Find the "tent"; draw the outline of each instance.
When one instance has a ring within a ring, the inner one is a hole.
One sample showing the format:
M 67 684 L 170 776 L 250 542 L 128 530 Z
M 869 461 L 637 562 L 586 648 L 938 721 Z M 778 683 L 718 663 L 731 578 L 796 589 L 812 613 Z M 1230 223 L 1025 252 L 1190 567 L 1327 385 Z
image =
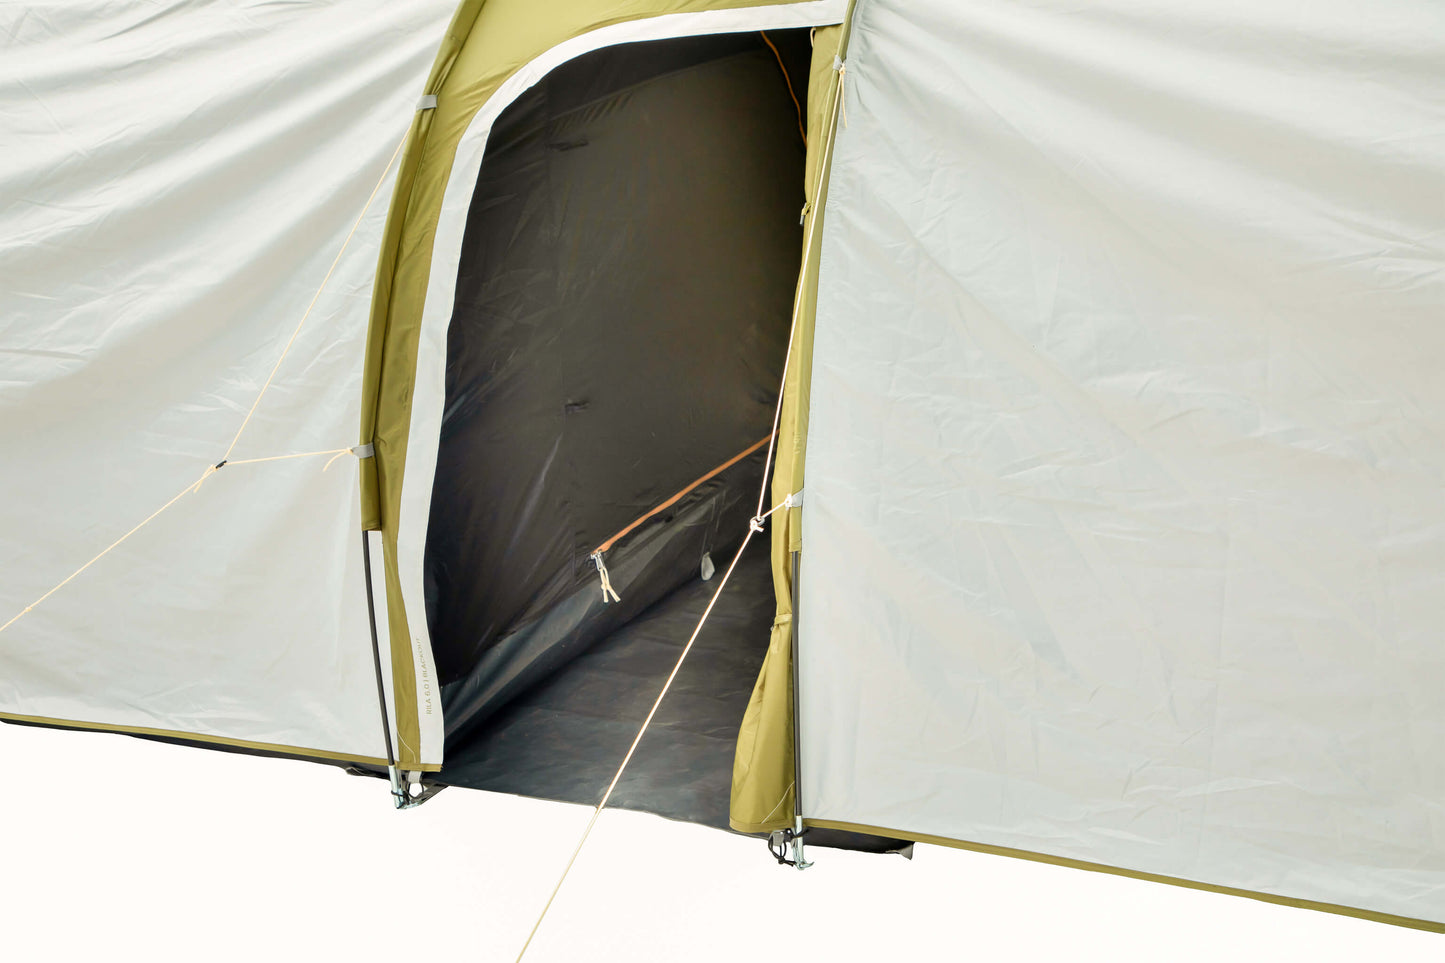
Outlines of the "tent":
M 760 835 L 802 864 L 802 842 L 881 850 L 934 841 L 1445 931 L 1445 659 L 1438 641 L 1445 608 L 1445 471 L 1442 15 L 1429 3 L 1102 4 L 688 0 L 467 0 L 458 8 L 355 1 L 255 8 L 232 4 L 45 8 L 14 23 L 0 88 L 12 148 L 0 156 L 0 718 L 328 762 L 391 779 L 400 806 L 450 785 L 593 803 L 628 754 L 609 803 Z

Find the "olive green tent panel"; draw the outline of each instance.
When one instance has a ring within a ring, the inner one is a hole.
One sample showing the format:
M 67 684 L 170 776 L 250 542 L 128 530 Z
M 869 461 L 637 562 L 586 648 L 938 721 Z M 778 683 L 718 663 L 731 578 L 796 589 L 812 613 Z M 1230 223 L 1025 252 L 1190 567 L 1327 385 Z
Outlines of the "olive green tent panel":
M 768 651 L 739 733 L 731 800 L 731 824 L 737 831 L 752 833 L 768 832 L 793 826 L 795 803 L 792 658 L 793 583 L 792 556 L 801 549 L 801 505 L 774 513 L 769 534 L 777 609 Z M 775 506 L 802 489 L 813 332 L 816 313 L 817 268 L 823 208 L 818 199 L 826 195 L 827 179 L 826 156 L 830 149 L 838 114 L 839 76 L 835 66 L 846 31 L 842 26 L 816 30 L 807 105 L 808 133 L 806 172 L 805 248 L 796 299 L 791 351 L 780 412 L 771 491 Z

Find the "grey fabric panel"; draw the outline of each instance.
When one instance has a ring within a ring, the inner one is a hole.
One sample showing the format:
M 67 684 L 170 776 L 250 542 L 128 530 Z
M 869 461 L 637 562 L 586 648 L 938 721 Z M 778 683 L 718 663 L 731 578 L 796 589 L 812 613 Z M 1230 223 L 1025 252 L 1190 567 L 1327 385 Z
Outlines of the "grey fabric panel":
M 611 582 L 621 599 L 604 603 L 596 570 L 585 571 L 580 581 L 568 570 L 557 577 L 566 581 L 565 590 L 545 593 L 549 602 L 486 649 L 464 678 L 443 688 L 443 702 L 448 743 L 454 750 L 510 700 L 561 669 L 599 640 L 607 637 L 699 573 L 704 555 L 725 552 L 736 543 L 755 507 L 752 497 L 760 482 L 763 456 L 760 452 L 692 492 L 672 508 L 645 524 L 606 554 Z
M 698 576 L 504 708 L 448 759 L 440 780 L 448 784 L 595 805 L 609 782 L 719 581 L 729 558 L 718 555 L 718 573 L 706 583 Z M 755 539 L 720 599 L 609 804 L 726 829 L 731 771 L 737 733 L 767 644 L 773 613 L 772 583 L 766 542 Z
M 799 257 L 803 156 L 796 112 L 775 58 L 756 34 L 627 45 L 598 51 L 555 71 L 506 110 L 493 130 L 470 209 L 448 340 L 447 398 L 427 537 L 428 610 L 433 648 L 444 685 L 463 678 L 491 647 L 595 577 L 588 555 L 596 546 L 674 493 L 768 434 L 780 374 Z M 804 33 L 779 37 L 784 44 L 807 43 Z
M 1440 4 L 1319 2 L 1301 19 L 1292 4 L 994 2 L 861 0 L 846 73 L 848 124 L 839 131 L 824 225 L 808 445 L 801 598 L 802 795 L 808 816 L 1007 847 L 1166 876 L 1445 922 L 1445 378 L 1445 193 L 1445 31 Z
M 736 548 L 729 543 L 714 553 L 717 570 L 710 582 L 695 576 L 584 653 L 551 669 L 544 679 L 504 705 L 463 738 L 459 738 L 436 783 L 594 806 L 600 798 L 718 585 Z M 609 807 L 637 810 L 726 830 L 733 758 L 738 731 L 767 645 L 774 612 L 773 586 L 766 540 L 755 538 L 732 576 L 609 803 Z M 852 832 L 812 829 L 807 836 L 808 845 L 868 852 L 912 854 L 910 842 Z

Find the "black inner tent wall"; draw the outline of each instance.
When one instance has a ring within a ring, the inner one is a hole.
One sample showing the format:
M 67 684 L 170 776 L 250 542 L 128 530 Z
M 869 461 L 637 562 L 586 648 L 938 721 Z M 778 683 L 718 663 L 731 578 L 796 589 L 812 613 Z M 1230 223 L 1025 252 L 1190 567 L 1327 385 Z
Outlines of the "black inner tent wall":
M 761 34 L 752 33 L 613 46 L 562 65 L 507 108 L 492 130 L 468 217 L 448 342 L 446 404 L 427 542 L 428 616 L 449 733 L 442 783 L 586 803 L 597 801 L 717 583 L 703 580 L 709 561 L 721 572 L 745 531 L 762 481 L 763 449 L 744 454 L 769 435 L 782 367 L 801 249 L 804 155 L 797 101 L 806 102 L 808 31 Z M 735 736 L 768 641 L 774 600 L 765 539 L 755 539 L 613 799 L 613 804 L 725 827 Z M 625 530 L 603 557 L 621 601 L 604 604 L 592 552 Z

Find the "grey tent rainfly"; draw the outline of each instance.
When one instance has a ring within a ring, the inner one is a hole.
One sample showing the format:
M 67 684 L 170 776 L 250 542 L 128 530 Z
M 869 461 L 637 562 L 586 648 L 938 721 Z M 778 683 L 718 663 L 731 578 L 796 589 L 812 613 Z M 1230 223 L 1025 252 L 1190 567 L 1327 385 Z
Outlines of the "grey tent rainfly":
M 0 159 L 0 719 L 331 763 L 388 780 L 401 807 L 453 786 L 636 809 L 767 838 L 779 859 L 803 862 L 803 843 L 891 852 L 923 840 L 1445 931 L 1445 149 L 1445 10 L 1425 0 L 1084 5 L 1047 0 L 474 0 L 397 4 L 311 0 L 274 9 L 81 3 L 16 26 L 0 83 L 9 146 Z

